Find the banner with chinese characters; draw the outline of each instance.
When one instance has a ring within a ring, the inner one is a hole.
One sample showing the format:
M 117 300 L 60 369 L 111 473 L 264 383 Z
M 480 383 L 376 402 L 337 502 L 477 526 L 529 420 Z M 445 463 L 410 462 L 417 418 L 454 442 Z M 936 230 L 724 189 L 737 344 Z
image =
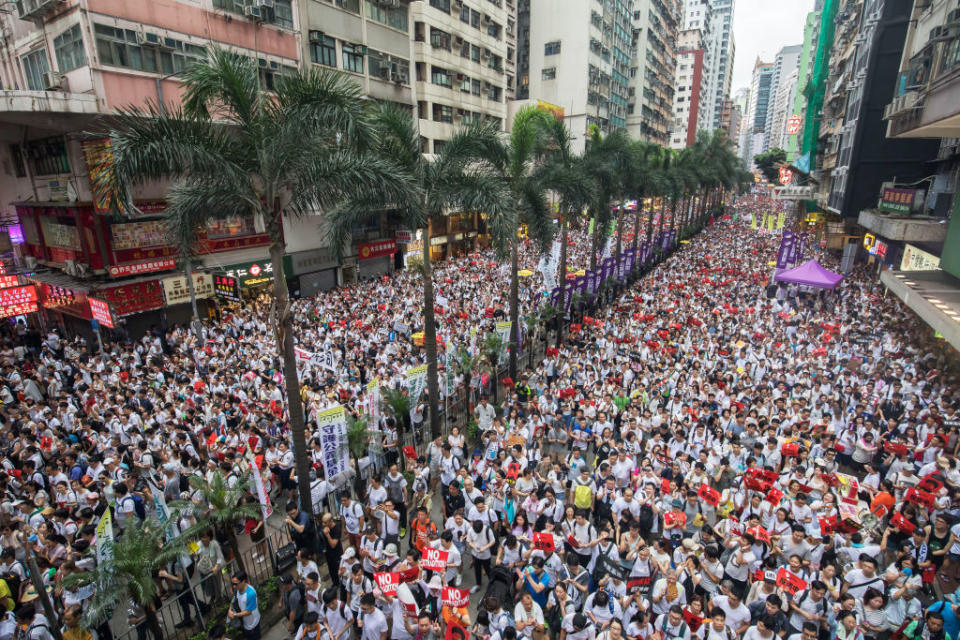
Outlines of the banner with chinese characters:
M 295 359 L 299 362 L 304 362 L 333 371 L 336 371 L 336 360 L 333 351 L 325 351 L 311 352 L 298 347 L 294 347 Z
M 164 306 L 163 289 L 158 279 L 105 288 L 97 291 L 97 296 L 112 304 L 116 316 L 123 316 L 162 308 Z
M 776 261 L 776 269 L 788 269 L 792 264 L 794 253 L 794 244 L 796 239 L 795 234 L 791 231 L 783 231 Z
M 38 311 L 38 299 L 36 285 L 24 285 L 0 289 L 0 317 L 4 318 Z
M 101 325 L 110 328 L 114 327 L 113 317 L 108 303 L 89 296 L 87 299 L 90 307 L 90 312 L 93 320 L 97 321 Z
M 321 459 L 328 481 L 349 469 L 349 449 L 347 445 L 347 426 L 346 413 L 342 405 L 320 412 L 316 419 L 320 436 Z
M 878 208 L 879 210 L 889 212 L 905 214 L 909 213 L 913 206 L 916 195 L 916 189 L 892 188 L 884 188 L 882 192 Z
M 190 292 L 186 277 L 181 275 L 169 278 L 165 278 L 162 282 L 164 290 L 164 296 L 168 306 L 190 302 Z M 191 276 L 196 299 L 205 299 L 213 296 L 214 292 L 213 278 L 210 274 L 194 272 Z
M 239 301 L 242 299 L 239 289 L 238 281 L 236 277 L 228 275 L 220 275 L 218 274 L 213 276 L 214 288 L 214 292 L 217 296 L 228 300 Z
M 900 267 L 900 271 L 928 271 L 940 269 L 940 257 L 930 253 L 910 244 L 905 244 Z
M 415 407 L 421 396 L 426 385 L 427 369 L 427 365 L 421 365 L 407 370 L 406 375 L 408 394 L 410 401 L 410 406 Z

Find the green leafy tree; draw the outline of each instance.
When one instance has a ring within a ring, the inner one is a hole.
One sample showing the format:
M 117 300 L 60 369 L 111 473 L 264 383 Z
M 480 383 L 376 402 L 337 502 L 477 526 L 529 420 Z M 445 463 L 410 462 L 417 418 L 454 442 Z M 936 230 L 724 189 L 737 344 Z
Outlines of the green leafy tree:
M 367 454 L 370 432 L 366 418 L 348 417 L 347 437 L 348 447 L 354 462 L 356 471 L 355 482 L 355 489 L 358 496 L 363 496 L 363 484 L 360 474 L 360 458 Z
M 165 634 L 159 620 L 154 602 L 158 594 L 158 581 L 154 579 L 155 574 L 173 562 L 177 562 L 181 554 L 188 553 L 187 545 L 189 538 L 182 536 L 167 540 L 163 526 L 155 517 L 151 516 L 141 523 L 138 518 L 130 518 L 127 525 L 114 541 L 104 543 L 107 558 L 90 571 L 75 572 L 65 577 L 63 583 L 64 588 L 71 590 L 95 584 L 94 594 L 85 602 L 84 623 L 91 629 L 112 616 L 114 610 L 132 601 L 144 611 L 147 625 L 154 638 L 164 638 Z
M 392 106 L 383 106 L 374 115 L 374 130 L 377 135 L 376 149 L 379 154 L 393 159 L 402 169 L 407 179 L 405 196 L 392 201 L 392 207 L 406 228 L 423 230 L 423 238 L 428 239 L 429 220 L 440 218 L 446 211 L 485 212 L 496 211 L 504 196 L 504 186 L 477 160 L 498 144 L 498 131 L 492 124 L 478 122 L 457 130 L 438 153 L 429 158 L 421 152 L 420 135 L 410 113 Z M 440 396 L 436 338 L 437 330 L 433 273 L 428 243 L 425 239 L 421 263 L 418 267 L 423 288 L 423 317 L 424 347 L 427 363 L 427 384 L 431 435 L 436 438 L 442 434 L 438 401 Z M 380 202 L 372 191 L 369 197 L 360 197 L 330 215 L 334 243 L 337 247 L 356 222 L 370 215 L 371 205 Z
M 504 348 L 507 346 L 501 335 L 495 332 L 490 332 L 484 339 L 482 347 L 482 354 L 488 368 L 492 383 L 494 405 L 498 399 L 498 389 L 500 385 L 499 374 L 499 367 L 503 356 Z
M 766 152 L 754 156 L 754 163 L 764 176 L 768 182 L 775 184 L 779 184 L 779 168 L 785 165 L 787 156 L 786 151 L 780 148 L 773 148 Z
M 105 156 L 106 170 L 97 172 L 97 187 L 114 196 L 117 211 L 137 211 L 131 197 L 133 185 L 156 180 L 172 180 L 167 212 L 173 243 L 180 247 L 197 243 L 197 233 L 208 221 L 242 215 L 251 216 L 256 224 L 263 224 L 270 240 L 269 250 L 273 269 L 275 306 L 273 321 L 283 372 L 301 502 L 310 504 L 310 460 L 307 454 L 304 415 L 295 361 L 291 311 L 282 261 L 286 249 L 283 234 L 283 218 L 304 216 L 331 209 L 351 197 L 375 194 L 383 201 L 396 201 L 404 196 L 407 181 L 401 169 L 380 152 L 372 153 L 372 135 L 363 91 L 350 77 L 312 65 L 279 79 L 270 94 L 262 89 L 256 59 L 211 47 L 205 61 L 194 64 L 183 73 L 184 105 L 175 107 L 149 103 L 145 108 L 127 107 L 107 121 L 113 156 Z
M 192 500 L 173 500 L 168 505 L 175 520 L 181 514 L 193 515 L 197 522 L 180 535 L 188 540 L 194 540 L 204 531 L 212 528 L 227 539 L 232 555 L 241 571 L 247 572 L 241 555 L 235 529 L 237 523 L 249 519 L 258 519 L 262 517 L 261 506 L 257 503 L 248 503 L 244 501 L 253 491 L 253 482 L 248 472 L 235 477 L 235 481 L 231 487 L 230 477 L 217 468 L 210 476 L 209 481 L 206 476 L 190 475 L 189 482 L 192 492 L 198 498 L 199 506 Z
M 463 376 L 466 391 L 469 405 L 470 393 L 473 375 L 480 372 L 484 357 L 480 354 L 471 355 L 467 347 L 462 346 L 457 349 L 447 366 L 452 366 L 457 374 Z
M 402 431 L 407 431 L 411 428 L 410 417 L 410 411 L 412 407 L 409 395 L 405 388 L 381 387 L 380 392 L 382 405 L 394 418 L 397 423 L 398 428 Z

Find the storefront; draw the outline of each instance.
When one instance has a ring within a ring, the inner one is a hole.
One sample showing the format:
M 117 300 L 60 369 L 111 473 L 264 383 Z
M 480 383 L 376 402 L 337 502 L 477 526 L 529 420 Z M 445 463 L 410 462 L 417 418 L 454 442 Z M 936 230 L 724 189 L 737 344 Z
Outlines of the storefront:
M 386 274 L 391 271 L 393 256 L 397 251 L 397 243 L 395 239 L 388 239 L 357 245 L 357 258 L 358 262 L 357 277 L 361 280 Z
M 335 288 L 338 283 L 338 262 L 332 250 L 325 248 L 320 248 L 315 250 L 300 252 L 284 256 L 283 261 L 289 294 L 294 298 L 314 296 L 318 291 L 325 291 Z
M 176 276 L 161 279 L 166 306 L 164 311 L 168 325 L 178 324 L 185 325 L 189 324 L 193 317 L 193 312 L 189 287 L 185 275 L 181 274 Z M 201 319 L 209 316 L 208 308 L 209 300 L 214 294 L 213 276 L 209 273 L 193 272 L 191 275 L 193 283 L 194 295 L 196 299 L 198 314 Z
M 225 266 L 220 270 L 222 274 L 236 279 L 241 295 L 246 298 L 254 297 L 265 291 L 273 282 L 273 265 L 271 259 L 267 258 L 263 260 L 240 263 Z

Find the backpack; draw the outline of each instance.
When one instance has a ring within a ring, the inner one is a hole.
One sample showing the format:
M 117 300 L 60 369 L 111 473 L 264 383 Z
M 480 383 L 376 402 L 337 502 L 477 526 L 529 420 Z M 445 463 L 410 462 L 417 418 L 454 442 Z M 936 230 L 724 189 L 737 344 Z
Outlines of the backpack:
M 642 504 L 640 510 L 640 512 L 637 518 L 641 531 L 649 531 L 652 529 L 654 521 L 654 513 L 652 507 L 648 504 Z
M 125 497 L 124 500 L 131 499 L 134 503 L 134 513 L 139 520 L 144 521 L 146 517 L 146 510 L 143 498 L 136 494 L 132 494 Z
M 588 485 L 578 485 L 574 491 L 574 505 L 579 509 L 590 509 L 592 498 L 592 491 Z
M 669 621 L 669 617 L 665 614 L 661 623 L 661 631 L 663 635 L 665 640 L 668 638 L 668 634 L 666 628 Z M 686 623 L 682 621 L 680 625 L 678 633 L 671 637 L 678 638 L 682 638 L 685 636 L 686 628 Z
M 819 603 L 817 603 L 819 611 L 819 615 L 825 615 L 827 608 L 827 600 L 825 596 Z M 809 597 L 810 591 L 811 590 L 807 589 L 802 596 L 798 599 L 796 603 L 799 608 L 805 600 Z

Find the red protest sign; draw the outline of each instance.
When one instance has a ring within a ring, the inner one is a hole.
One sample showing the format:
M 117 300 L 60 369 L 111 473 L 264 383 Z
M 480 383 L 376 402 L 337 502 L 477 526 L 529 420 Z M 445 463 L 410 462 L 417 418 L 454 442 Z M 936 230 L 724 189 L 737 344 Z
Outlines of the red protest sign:
M 520 464 L 516 462 L 511 462 L 508 466 L 506 476 L 508 480 L 516 480 L 520 473 Z
M 714 507 L 718 506 L 721 495 L 719 491 L 710 487 L 706 484 L 702 484 L 697 495 L 703 500 Z
M 907 519 L 900 513 L 896 512 L 892 516 L 890 521 L 891 525 L 905 533 L 910 534 L 916 529 L 916 525 Z
M 777 573 L 776 585 L 792 595 L 807 588 L 807 582 L 794 574 L 782 566 Z
M 772 487 L 772 483 L 756 476 L 749 476 L 744 479 L 744 485 L 749 490 L 767 493 Z
M 935 497 L 933 494 L 921 489 L 913 488 L 909 488 L 906 492 L 904 496 L 905 501 L 914 503 L 929 509 L 933 507 L 935 502 Z
M 884 444 L 884 451 L 898 456 L 907 455 L 909 451 L 907 446 L 903 444 L 893 442 L 885 441 Z
M 667 478 L 661 478 L 661 492 L 665 494 L 670 494 L 670 480 Z
M 799 493 L 808 494 L 812 493 L 813 489 L 811 486 L 803 484 L 798 484 L 798 491 Z
M 441 593 L 441 599 L 442 605 L 458 608 L 468 606 L 470 593 L 469 589 L 461 589 L 450 587 L 443 587 Z
M 784 495 L 782 491 L 775 488 L 771 488 L 765 497 L 766 501 L 775 506 L 779 505 Z
M 676 526 L 681 528 L 685 526 L 686 522 L 686 515 L 682 512 L 677 513 L 669 511 L 664 514 L 664 523 L 666 527 L 672 527 Z
M 398 572 L 383 572 L 379 573 L 374 573 L 374 578 L 378 586 L 385 595 L 395 596 L 400 580 Z
M 444 640 L 469 640 L 469 634 L 463 626 L 453 623 L 449 623 L 446 628 Z
M 408 460 L 415 461 L 417 458 L 417 453 L 415 447 L 411 445 L 412 446 L 403 446 L 402 450 L 405 456 Z
M 822 517 L 818 517 L 818 521 L 822 536 L 826 536 L 833 532 L 836 528 L 837 521 L 837 517 L 835 516 Z
M 788 457 L 795 457 L 799 456 L 799 443 L 785 443 L 781 448 L 781 455 Z
M 769 543 L 771 542 L 770 534 L 767 530 L 759 526 L 757 526 L 746 530 L 746 533 L 751 535 L 758 540 L 762 542 Z
M 943 487 L 943 483 L 934 477 L 934 474 L 927 474 L 916 487 L 919 489 L 934 494 L 940 491 Z
M 400 582 L 406 583 L 414 581 L 418 579 L 420 571 L 419 567 L 412 567 L 399 572 L 399 578 Z
M 756 477 L 761 479 L 771 484 L 775 482 L 779 479 L 779 474 L 771 470 L 752 468 L 748 468 L 745 472 L 747 476 Z
M 422 557 L 420 563 L 421 567 L 433 571 L 445 571 L 449 553 L 445 550 L 429 547 L 424 548 Z
M 546 532 L 535 532 L 533 535 L 533 548 L 546 552 L 554 552 L 556 549 L 555 539 L 553 534 Z

